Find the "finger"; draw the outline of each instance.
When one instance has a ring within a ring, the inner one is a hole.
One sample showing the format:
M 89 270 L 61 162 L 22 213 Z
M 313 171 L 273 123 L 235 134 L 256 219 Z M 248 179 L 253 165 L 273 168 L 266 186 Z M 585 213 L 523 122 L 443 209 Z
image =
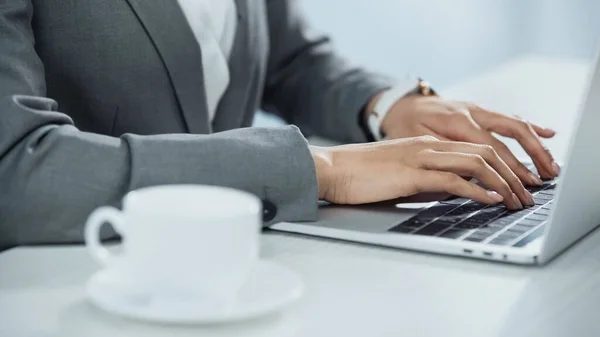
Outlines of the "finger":
M 515 171 L 522 181 L 526 182 L 530 185 L 537 186 L 541 186 L 543 183 L 540 178 L 540 176 L 543 178 L 548 178 L 554 175 L 546 170 L 544 166 L 537 164 L 536 168 L 539 174 L 539 175 L 534 173 L 525 166 L 519 159 L 515 157 L 511 150 L 503 143 L 492 135 L 491 136 L 490 142 L 494 147 L 506 163 Z M 526 174 L 529 178 L 529 180 L 525 179 Z
M 559 175 L 559 169 L 554 160 L 549 150 L 543 144 L 531 124 L 520 119 L 489 111 L 478 108 L 473 108 L 474 117 L 481 126 L 486 129 L 504 136 L 513 138 L 518 141 L 532 159 L 542 177 L 547 178 L 553 178 Z
M 548 128 L 544 128 L 532 123 L 530 123 L 532 127 L 537 134 L 539 136 L 545 138 L 552 138 L 556 133 L 557 132 L 553 130 Z
M 445 137 L 429 128 L 425 126 L 422 126 L 419 131 L 422 132 L 419 134 L 430 135 L 442 141 L 450 141 L 450 139 Z
M 504 144 L 494 137 L 491 133 L 481 126 L 473 125 L 473 123 L 462 123 L 460 127 L 461 140 L 479 144 L 484 144 L 491 145 L 510 168 L 523 182 L 532 185 L 540 185 L 541 182 L 538 176 L 525 167 Z M 547 172 L 542 168 L 538 170 L 541 174 L 546 174 Z
M 525 121 L 513 120 L 508 119 L 503 123 L 507 124 L 507 129 L 500 128 L 500 131 L 506 131 L 504 132 L 496 132 L 502 135 L 513 138 L 518 141 L 532 159 L 539 173 L 545 178 L 553 178 L 559 175 L 559 171 L 555 163 L 554 159 L 548 148 L 544 146 L 531 125 Z
M 515 173 L 521 180 L 529 185 L 534 186 L 541 186 L 543 182 L 538 175 L 534 173 L 530 170 L 517 158 L 514 155 L 506 145 L 494 137 L 492 136 L 490 142 L 500 156 L 505 162 Z M 549 175 L 543 168 L 540 172 L 544 178 Z
M 514 209 L 519 209 L 523 207 L 521 202 L 515 194 L 507 182 L 482 156 L 472 153 L 449 152 L 427 151 L 420 156 L 420 168 L 439 171 L 451 172 L 460 176 L 467 176 L 474 177 L 485 186 L 501 195 L 507 208 Z M 524 189 L 516 177 L 514 177 L 521 189 Z M 533 198 L 526 200 L 528 205 L 532 203 Z
M 454 195 L 475 200 L 476 201 L 488 204 L 496 204 L 503 201 L 503 197 L 495 191 L 488 191 L 477 185 L 471 182 L 466 181 L 456 174 L 449 172 L 426 170 L 419 170 L 415 184 L 415 185 L 419 192 L 445 192 Z
M 520 180 L 532 186 L 539 186 L 543 183 L 539 177 L 528 169 L 521 161 L 519 161 L 506 145 L 500 141 L 488 132 L 485 131 L 480 134 L 472 135 L 473 142 L 483 144 L 487 144 L 493 147 L 493 148 L 501 159 Z M 506 180 L 512 183 L 512 180 L 502 173 Z M 522 194 L 516 193 L 522 201 Z M 501 168 L 497 168 L 497 170 L 502 170 Z M 511 184 L 512 187 L 516 186 Z
M 517 175 L 522 181 L 532 185 L 537 185 L 541 182 L 539 178 L 522 164 L 516 158 L 508 148 L 494 137 L 486 128 L 489 127 L 489 121 L 485 124 L 485 118 L 482 118 L 482 113 L 474 114 L 468 109 L 471 105 L 467 103 L 456 103 L 465 105 L 464 113 L 454 113 L 452 119 L 448 121 L 454 134 L 454 140 L 458 140 L 478 144 L 485 144 L 493 146 L 495 150 L 499 153 L 501 157 Z M 483 125 L 479 125 L 480 121 Z
M 438 148 L 442 148 L 447 147 L 449 151 L 475 154 L 481 156 L 506 182 L 509 186 L 512 192 L 516 194 L 521 203 L 525 205 L 533 206 L 535 203 L 531 194 L 523 185 L 519 177 L 501 157 L 500 153 L 496 151 L 494 145 L 479 145 L 468 143 L 454 142 L 446 143 L 437 145 Z M 527 179 L 534 181 L 535 185 L 542 185 L 541 180 L 527 169 L 522 163 L 515 158 L 506 146 L 490 135 L 492 139 L 487 142 L 497 142 L 496 146 L 504 150 L 507 155 L 513 158 L 515 167 L 523 173 Z
M 517 120 L 516 118 L 507 116 L 499 113 L 482 109 L 476 106 L 470 106 L 474 120 L 485 130 L 478 129 L 468 133 L 468 140 L 472 142 L 483 143 L 491 145 L 496 149 L 501 156 L 522 181 L 526 182 L 532 185 L 539 185 L 540 181 L 535 174 L 525 167 L 512 153 L 505 145 L 494 137 L 487 129 L 505 136 L 512 137 L 510 130 L 502 130 L 507 120 Z M 540 175 L 545 178 L 553 176 L 547 169 L 545 165 L 540 163 L 536 158 L 532 158 Z M 504 128 L 508 129 L 505 125 Z
M 546 128 L 544 128 L 533 123 L 529 122 L 529 123 L 533 128 L 536 134 L 541 137 L 546 138 L 552 138 L 556 133 L 556 131 L 552 129 Z M 515 115 L 514 117 L 518 120 L 524 120 L 519 116 Z M 490 111 L 488 112 L 495 114 L 500 114 L 494 112 Z M 500 115 L 507 117 L 506 116 L 506 115 L 501 114 Z M 483 111 L 487 111 L 488 110 L 482 109 Z

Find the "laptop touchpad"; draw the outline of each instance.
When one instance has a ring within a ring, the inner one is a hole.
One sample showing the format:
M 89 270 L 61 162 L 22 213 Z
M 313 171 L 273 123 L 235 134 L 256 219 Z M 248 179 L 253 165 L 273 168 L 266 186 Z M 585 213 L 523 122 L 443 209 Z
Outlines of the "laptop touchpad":
M 341 229 L 380 233 L 385 232 L 390 228 L 408 219 L 416 214 L 422 209 L 432 203 L 408 203 L 386 202 L 377 204 L 345 206 L 347 205 L 325 205 L 320 207 L 318 221 L 314 223 L 306 223 L 306 225 L 313 225 Z

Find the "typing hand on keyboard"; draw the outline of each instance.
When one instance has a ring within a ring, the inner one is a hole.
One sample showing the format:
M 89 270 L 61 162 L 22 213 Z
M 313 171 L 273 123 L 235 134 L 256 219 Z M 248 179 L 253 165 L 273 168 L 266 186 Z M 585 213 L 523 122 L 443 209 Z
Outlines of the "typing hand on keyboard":
M 522 164 L 505 144 L 494 135 L 499 135 L 514 139 L 519 143 L 534 163 L 540 176 L 544 179 L 552 179 L 558 176 L 560 170 L 549 150 L 543 145 L 543 138 L 553 138 L 555 132 L 515 116 L 510 116 L 484 108 L 474 103 L 451 100 L 438 96 L 425 84 L 426 91 L 419 95 L 407 95 L 397 101 L 389 110 L 381 122 L 381 129 L 388 139 L 401 139 L 407 137 L 426 135 L 431 135 L 444 140 L 465 142 L 488 145 L 493 147 L 500 157 L 522 181 L 528 184 L 540 185 L 539 177 L 535 175 Z M 365 112 L 371 115 L 382 96 L 377 95 L 370 103 Z
M 532 195 L 525 188 L 519 179 L 491 146 L 459 142 L 438 140 L 433 137 L 426 136 L 362 144 L 357 144 L 325 148 L 311 147 L 317 173 L 320 198 L 331 203 L 346 204 L 356 204 L 383 201 L 412 195 L 423 192 L 446 192 L 487 204 L 503 203 L 508 209 L 521 209 L 525 205 L 535 205 Z M 474 178 L 483 183 L 488 190 L 462 177 Z

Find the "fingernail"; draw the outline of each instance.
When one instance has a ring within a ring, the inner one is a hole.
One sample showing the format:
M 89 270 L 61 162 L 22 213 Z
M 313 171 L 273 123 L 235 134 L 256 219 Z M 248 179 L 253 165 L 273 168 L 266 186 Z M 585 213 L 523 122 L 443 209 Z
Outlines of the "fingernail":
M 503 201 L 503 197 L 501 195 L 494 191 L 488 191 L 487 194 L 491 199 L 498 203 Z
M 543 185 L 543 183 L 541 179 L 536 175 L 532 172 L 531 173 L 530 171 L 528 175 L 531 181 L 534 185 L 538 185 L 539 186 Z
M 535 204 L 535 202 L 532 195 L 529 191 L 525 191 L 527 192 L 527 198 L 528 206 L 534 206 Z
M 556 176 L 558 176 L 560 173 L 560 169 L 559 165 L 555 162 L 552 163 L 552 168 Z
M 516 194 L 513 193 L 512 196 L 513 201 L 518 208 L 522 209 L 523 207 L 522 203 L 520 201 L 516 195 Z
M 551 133 L 556 134 L 556 131 L 554 129 L 546 128 L 545 129 L 545 130 Z

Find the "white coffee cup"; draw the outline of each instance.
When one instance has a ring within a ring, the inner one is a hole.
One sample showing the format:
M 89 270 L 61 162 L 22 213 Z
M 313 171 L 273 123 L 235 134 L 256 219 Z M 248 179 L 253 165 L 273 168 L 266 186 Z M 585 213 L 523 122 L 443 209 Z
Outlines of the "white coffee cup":
M 133 279 L 142 291 L 161 296 L 172 296 L 214 301 L 218 304 L 225 304 L 232 299 L 247 277 L 258 258 L 259 250 L 259 236 L 262 220 L 262 204 L 256 196 L 242 191 L 222 187 L 195 185 L 166 185 L 145 188 L 130 192 L 123 198 L 123 211 L 110 207 L 100 207 L 89 216 L 85 229 L 85 242 L 93 258 L 106 268 L 114 268 L 126 278 Z M 99 236 L 100 228 L 105 223 L 110 224 L 122 237 L 122 252 L 112 253 L 101 245 Z

